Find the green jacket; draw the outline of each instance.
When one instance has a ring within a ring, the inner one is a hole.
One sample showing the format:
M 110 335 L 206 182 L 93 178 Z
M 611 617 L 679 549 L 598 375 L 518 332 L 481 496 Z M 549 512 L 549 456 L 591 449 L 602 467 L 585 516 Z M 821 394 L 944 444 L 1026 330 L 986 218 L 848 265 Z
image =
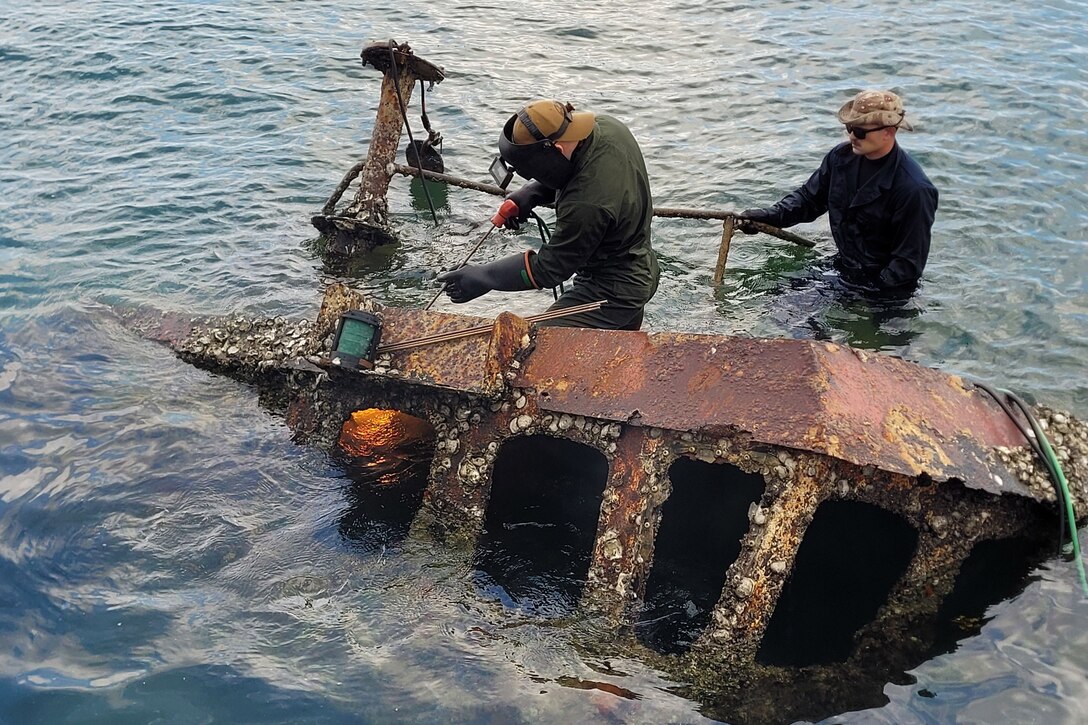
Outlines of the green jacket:
M 538 287 L 553 287 L 577 274 L 574 284 L 595 286 L 607 299 L 631 306 L 642 306 L 653 296 L 659 280 L 659 266 L 651 244 L 651 225 L 653 205 L 647 171 L 639 146 L 627 127 L 615 118 L 598 114 L 594 130 L 577 148 L 572 158 L 575 167 L 572 178 L 556 195 L 556 222 L 551 239 L 530 261 L 533 280 Z

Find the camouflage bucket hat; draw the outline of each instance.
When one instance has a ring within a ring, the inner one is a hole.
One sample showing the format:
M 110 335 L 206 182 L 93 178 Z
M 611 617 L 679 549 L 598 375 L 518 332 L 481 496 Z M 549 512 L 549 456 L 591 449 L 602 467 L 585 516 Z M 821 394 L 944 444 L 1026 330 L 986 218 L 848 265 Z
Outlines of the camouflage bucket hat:
M 888 91 L 867 90 L 859 93 L 840 108 L 837 115 L 840 122 L 849 125 L 870 125 L 891 126 L 910 131 L 914 128 L 905 118 L 905 111 L 900 97 Z

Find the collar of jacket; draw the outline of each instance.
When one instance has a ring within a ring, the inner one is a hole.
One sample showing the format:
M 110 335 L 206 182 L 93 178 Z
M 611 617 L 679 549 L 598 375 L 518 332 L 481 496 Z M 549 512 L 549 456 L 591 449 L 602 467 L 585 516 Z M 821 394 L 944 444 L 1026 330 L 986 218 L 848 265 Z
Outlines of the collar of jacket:
M 571 161 L 574 167 L 573 175 L 577 175 L 585 165 L 588 157 L 588 152 L 594 144 L 596 135 L 596 125 L 588 136 L 579 143 L 572 154 Z
M 890 189 L 900 165 L 902 154 L 901 149 L 897 142 L 889 153 L 890 158 L 862 189 L 856 188 L 858 169 L 863 158 L 852 153 L 849 142 L 845 142 L 840 148 L 837 165 L 845 177 L 851 200 L 850 207 L 862 206 L 870 203 Z

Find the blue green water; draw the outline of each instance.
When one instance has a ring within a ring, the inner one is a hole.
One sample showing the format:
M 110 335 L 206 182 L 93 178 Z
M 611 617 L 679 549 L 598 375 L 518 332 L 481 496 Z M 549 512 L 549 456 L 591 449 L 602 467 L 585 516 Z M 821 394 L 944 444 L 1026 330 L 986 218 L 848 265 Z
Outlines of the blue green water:
M 649 2 L 640 4 L 356 3 L 19 3 L 3 0 L 0 17 L 0 722 L 361 722 L 701 721 L 706 709 L 673 693 L 664 674 L 617 655 L 610 680 L 642 697 L 633 701 L 558 684 L 562 678 L 609 679 L 578 646 L 578 630 L 554 626 L 480 594 L 464 557 L 405 541 L 387 549 L 343 534 L 352 509 L 346 472 L 321 452 L 293 444 L 288 428 L 245 387 L 191 368 L 121 328 L 109 306 L 146 305 L 168 310 L 314 317 L 328 268 L 315 248 L 309 219 L 367 147 L 381 77 L 357 58 L 363 44 L 394 37 L 448 72 L 427 99 L 430 119 L 443 133 L 447 171 L 483 182 L 500 124 L 527 97 L 554 96 L 625 119 L 644 147 L 657 205 L 727 210 L 768 204 L 803 181 L 841 134 L 833 110 L 863 86 L 892 87 L 903 96 L 918 131 L 900 138 L 942 192 L 924 286 L 907 310 L 888 317 L 824 295 L 809 279 L 831 249 L 825 220 L 798 229 L 819 241 L 813 252 L 761 236 L 735 239 L 724 288 L 710 287 L 720 228 L 713 222 L 657 220 L 654 243 L 663 263 L 662 287 L 648 310 L 646 328 L 769 336 L 824 336 L 977 377 L 1087 418 L 1088 290 L 1086 286 L 1088 61 L 1082 2 L 760 3 Z M 992 605 L 982 631 L 909 673 L 914 684 L 887 684 L 885 706 L 834 718 L 851 722 L 1081 722 L 1088 704 L 1088 614 L 1070 565 L 1057 559 L 1044 563 L 1018 597 Z M 403 178 L 394 181 L 388 200 L 401 239 L 355 267 L 356 282 L 394 304 L 421 305 L 431 298 L 434 271 L 463 257 L 495 200 L 471 191 L 450 189 L 435 226 Z M 538 312 L 547 295 L 488 295 L 465 308 L 472 313 Z M 495 235 L 480 259 L 522 249 L 530 236 Z

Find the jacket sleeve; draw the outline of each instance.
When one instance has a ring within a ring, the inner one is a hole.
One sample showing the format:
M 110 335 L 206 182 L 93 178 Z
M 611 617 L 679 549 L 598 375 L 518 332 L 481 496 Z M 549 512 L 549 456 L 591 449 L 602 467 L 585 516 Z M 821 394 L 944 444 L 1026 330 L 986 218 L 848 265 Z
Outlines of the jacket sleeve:
M 605 237 L 613 221 L 611 215 L 601 206 L 584 202 L 569 202 L 558 205 L 555 227 L 551 238 L 530 261 L 534 286 L 541 288 L 553 287 L 567 280 L 587 262 Z
M 879 284 L 883 289 L 915 284 L 921 276 L 929 254 L 932 228 L 938 201 L 938 193 L 935 188 L 927 186 L 913 187 L 898 199 L 891 219 L 894 232 L 891 257 L 888 264 L 879 274 Z
M 831 174 L 830 153 L 824 157 L 820 166 L 803 185 L 783 198 L 769 209 L 770 215 L 765 221 L 769 224 L 782 228 L 789 227 L 799 223 L 813 221 L 828 210 L 828 194 Z

